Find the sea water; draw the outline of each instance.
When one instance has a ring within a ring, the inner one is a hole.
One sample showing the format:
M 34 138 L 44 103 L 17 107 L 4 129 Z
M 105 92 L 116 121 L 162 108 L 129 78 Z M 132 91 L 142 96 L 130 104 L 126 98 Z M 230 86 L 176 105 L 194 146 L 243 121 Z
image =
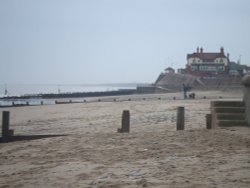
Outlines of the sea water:
M 33 95 L 53 93 L 53 94 L 64 93 L 85 92 L 91 92 L 112 91 L 116 91 L 120 89 L 136 89 L 137 84 L 105 84 L 95 85 L 87 84 L 83 85 L 71 84 L 10 84 L 8 85 L 0 84 L 0 96 L 1 96 L 5 95 L 10 96 Z

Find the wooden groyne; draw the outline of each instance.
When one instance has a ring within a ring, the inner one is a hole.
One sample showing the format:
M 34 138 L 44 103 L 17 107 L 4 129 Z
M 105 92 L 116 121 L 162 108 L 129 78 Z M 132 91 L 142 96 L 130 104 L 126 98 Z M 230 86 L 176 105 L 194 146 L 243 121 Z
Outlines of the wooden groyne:
M 61 93 L 57 94 L 53 93 L 49 94 L 29 95 L 19 96 L 9 96 L 0 98 L 1 99 L 13 99 L 11 100 L 18 99 L 46 99 L 71 98 L 75 98 L 94 97 L 101 97 L 110 96 L 127 95 L 136 94 L 136 89 L 125 89 L 121 90 L 113 91 L 93 92 L 84 92 L 66 93 Z

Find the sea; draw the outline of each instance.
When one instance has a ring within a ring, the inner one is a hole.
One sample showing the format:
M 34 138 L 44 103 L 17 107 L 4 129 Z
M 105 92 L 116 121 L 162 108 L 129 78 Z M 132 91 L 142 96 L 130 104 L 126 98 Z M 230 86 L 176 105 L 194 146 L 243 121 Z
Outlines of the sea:
M 138 84 L 136 83 L 124 83 L 118 84 L 120 83 L 116 84 L 0 84 L 0 98 L 7 96 L 25 96 L 29 95 L 50 94 L 68 93 L 83 92 L 96 92 L 111 91 L 115 91 L 127 89 L 136 89 L 136 88 Z M 0 99 L 0 106 L 10 106 L 14 103 L 17 105 L 24 104 L 28 103 L 33 105 L 40 104 L 42 99 L 36 98 L 33 99 Z M 42 100 L 43 104 L 53 104 L 55 103 L 55 99 L 48 99 L 44 100 L 45 99 Z

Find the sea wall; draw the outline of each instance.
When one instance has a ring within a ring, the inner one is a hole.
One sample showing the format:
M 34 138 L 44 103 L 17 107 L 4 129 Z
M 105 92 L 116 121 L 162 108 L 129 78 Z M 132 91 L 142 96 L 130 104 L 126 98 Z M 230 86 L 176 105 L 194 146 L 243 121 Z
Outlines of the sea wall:
M 245 102 L 246 108 L 246 118 L 247 126 L 250 126 L 250 75 L 245 75 L 242 80 L 242 84 L 244 85 L 244 96 L 243 101 Z

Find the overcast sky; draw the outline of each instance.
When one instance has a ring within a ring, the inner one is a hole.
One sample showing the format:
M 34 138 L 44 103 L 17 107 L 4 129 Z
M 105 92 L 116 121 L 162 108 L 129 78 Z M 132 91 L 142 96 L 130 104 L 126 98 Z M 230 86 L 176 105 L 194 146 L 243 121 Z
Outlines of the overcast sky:
M 250 0 L 244 0 L 0 0 L 0 84 L 42 84 L 97 84 L 101 83 L 154 82 L 159 74 L 167 67 L 184 68 L 186 63 L 186 55 L 195 51 L 198 46 L 202 46 L 205 52 L 218 52 L 223 45 L 226 53 L 230 53 L 230 60 L 237 61 L 241 55 L 241 63 L 250 65 Z

